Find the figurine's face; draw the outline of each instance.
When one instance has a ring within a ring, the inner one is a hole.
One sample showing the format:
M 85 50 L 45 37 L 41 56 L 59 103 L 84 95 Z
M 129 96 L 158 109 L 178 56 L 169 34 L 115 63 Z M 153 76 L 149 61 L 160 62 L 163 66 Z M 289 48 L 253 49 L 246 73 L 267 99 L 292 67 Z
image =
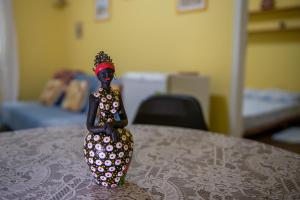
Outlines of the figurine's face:
M 97 74 L 97 76 L 100 81 L 103 88 L 105 88 L 109 87 L 112 80 L 114 76 L 114 73 L 112 69 L 105 69 L 101 71 Z

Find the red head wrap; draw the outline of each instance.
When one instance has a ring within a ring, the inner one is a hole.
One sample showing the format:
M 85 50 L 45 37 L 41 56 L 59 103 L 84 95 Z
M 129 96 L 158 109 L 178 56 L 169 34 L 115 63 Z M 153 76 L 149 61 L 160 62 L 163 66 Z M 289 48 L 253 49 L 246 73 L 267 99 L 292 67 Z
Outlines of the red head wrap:
M 101 63 L 97 65 L 95 69 L 95 73 L 96 75 L 101 71 L 105 69 L 112 69 L 113 71 L 114 72 L 115 72 L 115 68 L 113 64 L 111 63 Z

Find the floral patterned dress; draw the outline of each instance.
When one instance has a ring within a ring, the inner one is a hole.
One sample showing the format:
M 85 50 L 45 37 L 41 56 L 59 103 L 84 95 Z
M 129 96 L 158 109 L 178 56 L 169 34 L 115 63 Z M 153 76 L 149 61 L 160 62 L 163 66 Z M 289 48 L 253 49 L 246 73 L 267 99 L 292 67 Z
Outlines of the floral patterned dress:
M 125 178 L 131 159 L 133 151 L 133 139 L 131 133 L 127 129 L 123 128 L 116 129 L 118 136 L 119 140 L 115 142 L 112 139 L 110 135 L 106 135 L 106 133 L 97 134 L 89 133 L 86 137 L 84 143 L 84 152 L 87 164 L 88 164 L 92 173 L 96 180 L 97 184 L 107 187 L 115 187 L 124 183 Z M 120 96 L 119 92 L 111 89 L 107 90 L 101 88 L 93 94 L 97 99 L 98 97 L 100 101 L 97 112 L 97 115 L 99 126 L 104 126 L 105 122 L 110 122 L 114 123 L 118 118 L 119 115 L 117 113 L 121 110 L 120 100 Z

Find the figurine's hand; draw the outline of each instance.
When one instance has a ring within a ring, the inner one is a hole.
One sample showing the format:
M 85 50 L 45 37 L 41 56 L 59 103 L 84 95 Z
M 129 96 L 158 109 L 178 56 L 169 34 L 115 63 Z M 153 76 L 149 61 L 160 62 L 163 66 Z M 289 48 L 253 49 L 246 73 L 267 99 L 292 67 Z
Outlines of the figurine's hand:
M 88 129 L 91 133 L 95 134 L 99 134 L 103 132 L 105 132 L 106 129 L 102 127 L 98 126 L 93 126 L 95 127 L 88 127 Z
M 106 134 L 111 135 L 114 130 L 112 126 L 110 124 L 106 123 L 104 126 Z
M 106 134 L 111 135 L 113 141 L 116 142 L 118 138 L 117 132 L 116 131 L 110 124 L 106 123 L 105 126 L 106 130 Z

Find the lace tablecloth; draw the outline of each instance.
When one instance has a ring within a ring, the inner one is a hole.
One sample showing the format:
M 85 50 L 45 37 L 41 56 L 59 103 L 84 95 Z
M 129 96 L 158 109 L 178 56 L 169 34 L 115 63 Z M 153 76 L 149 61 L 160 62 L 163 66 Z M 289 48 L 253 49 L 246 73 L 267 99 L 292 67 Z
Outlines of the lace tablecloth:
M 83 127 L 76 127 L 37 129 L 5 133 L 0 134 L 0 200 L 13 199 L 48 199 L 52 200 L 63 199 L 167 199 L 175 200 L 180 199 L 222 199 L 226 200 L 235 199 L 300 199 L 300 156 L 271 146 L 247 140 L 227 137 L 217 134 L 188 129 L 153 126 L 131 126 L 131 130 L 135 140 L 135 147 L 133 157 L 125 186 L 115 189 L 105 189 L 96 185 L 84 160 L 82 148 L 84 136 L 87 132 Z

